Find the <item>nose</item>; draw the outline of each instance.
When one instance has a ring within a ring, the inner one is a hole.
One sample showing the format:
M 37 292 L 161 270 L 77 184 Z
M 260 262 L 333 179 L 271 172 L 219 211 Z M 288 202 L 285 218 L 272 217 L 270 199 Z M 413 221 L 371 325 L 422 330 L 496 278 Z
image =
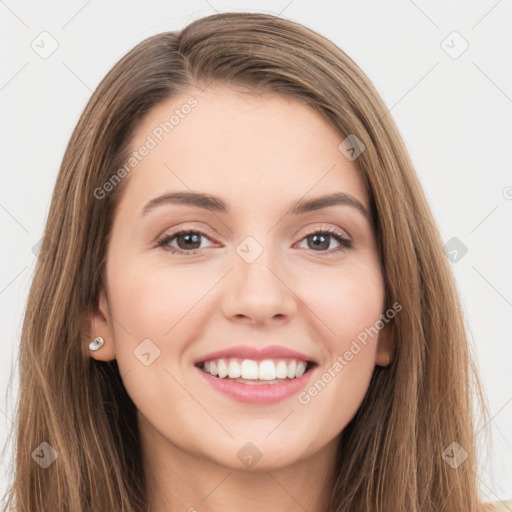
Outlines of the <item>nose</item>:
M 290 285 L 291 278 L 290 273 L 286 271 L 271 251 L 265 251 L 254 261 L 249 263 L 235 253 L 233 259 L 233 268 L 227 277 L 224 289 L 224 296 L 222 300 L 222 309 L 226 318 L 253 324 L 259 324 L 263 325 L 272 322 L 287 323 L 293 317 L 297 309 L 297 296 Z

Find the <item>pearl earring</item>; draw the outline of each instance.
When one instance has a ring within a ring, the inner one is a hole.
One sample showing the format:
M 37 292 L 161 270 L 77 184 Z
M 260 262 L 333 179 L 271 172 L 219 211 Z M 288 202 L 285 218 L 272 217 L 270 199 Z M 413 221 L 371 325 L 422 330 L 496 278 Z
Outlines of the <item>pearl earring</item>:
M 89 351 L 95 351 L 99 349 L 103 346 L 104 342 L 104 339 L 101 337 L 96 337 L 89 345 Z

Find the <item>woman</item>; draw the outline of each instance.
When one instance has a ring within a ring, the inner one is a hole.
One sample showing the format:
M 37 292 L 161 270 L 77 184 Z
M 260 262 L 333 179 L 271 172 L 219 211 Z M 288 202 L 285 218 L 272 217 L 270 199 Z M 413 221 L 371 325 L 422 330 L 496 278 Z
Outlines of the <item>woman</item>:
M 483 400 L 470 354 L 453 277 L 434 221 L 404 145 L 386 107 L 367 77 L 343 51 L 315 32 L 290 21 L 264 14 L 224 13 L 197 20 L 181 31 L 164 33 L 146 39 L 120 60 L 101 82 L 82 115 L 68 145 L 57 180 L 24 322 L 20 359 L 21 372 L 15 473 L 10 500 L 17 511 L 269 510 L 348 511 L 485 511 L 479 497 L 471 397 L 472 385 Z

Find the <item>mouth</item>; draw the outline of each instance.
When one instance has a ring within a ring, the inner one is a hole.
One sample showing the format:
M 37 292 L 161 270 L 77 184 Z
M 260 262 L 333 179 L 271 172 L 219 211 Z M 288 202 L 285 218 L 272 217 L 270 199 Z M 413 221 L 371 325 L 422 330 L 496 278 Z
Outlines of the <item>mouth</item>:
M 301 391 L 313 377 L 314 371 L 318 364 L 310 356 L 287 347 L 275 345 L 262 347 L 247 345 L 238 345 L 205 355 L 193 361 L 198 374 L 210 389 L 229 399 L 253 405 L 263 405 L 276 404 L 281 401 L 290 398 Z M 210 392 L 205 389 L 205 394 Z
M 235 382 L 248 385 L 272 385 L 289 382 L 299 379 L 309 372 L 316 366 L 316 362 L 295 358 L 272 358 L 260 360 L 252 359 L 245 359 L 234 357 L 225 357 L 196 362 L 195 366 L 208 375 L 217 379 Z

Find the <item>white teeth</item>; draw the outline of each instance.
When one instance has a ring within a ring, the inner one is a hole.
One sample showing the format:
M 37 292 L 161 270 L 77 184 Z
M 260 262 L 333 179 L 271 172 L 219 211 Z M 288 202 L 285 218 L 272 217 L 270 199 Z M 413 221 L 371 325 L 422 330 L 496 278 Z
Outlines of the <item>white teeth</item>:
M 297 364 L 296 366 L 296 361 L 291 361 L 291 362 L 288 366 L 288 370 L 287 374 L 288 378 L 294 378 L 296 374 L 296 370 Z
M 229 363 L 228 372 L 228 376 L 233 379 L 238 378 L 241 376 L 241 370 L 240 365 L 237 360 L 231 359 Z
M 284 360 L 274 360 L 270 359 L 258 361 L 247 359 L 242 360 L 235 358 L 222 359 L 212 360 L 204 362 L 203 370 L 207 373 L 220 378 L 227 378 L 236 379 L 240 378 L 248 380 L 274 381 L 281 379 L 292 379 L 301 377 L 306 372 L 307 364 L 305 361 L 292 359 Z
M 258 379 L 259 374 L 258 365 L 256 361 L 246 359 L 242 361 L 241 368 L 241 377 L 244 379 Z
M 265 360 L 260 363 L 259 368 L 259 380 L 274 380 L 276 377 L 276 366 L 272 360 Z
M 286 363 L 283 361 L 279 361 L 276 367 L 276 377 L 280 379 L 283 379 L 288 377 L 288 369 Z
M 305 373 L 306 367 L 306 363 L 302 361 L 301 361 L 297 364 L 296 377 L 300 377 Z
M 225 378 L 228 374 L 228 368 L 224 360 L 222 359 L 220 359 L 218 363 L 217 372 L 218 370 L 218 377 L 221 378 Z

